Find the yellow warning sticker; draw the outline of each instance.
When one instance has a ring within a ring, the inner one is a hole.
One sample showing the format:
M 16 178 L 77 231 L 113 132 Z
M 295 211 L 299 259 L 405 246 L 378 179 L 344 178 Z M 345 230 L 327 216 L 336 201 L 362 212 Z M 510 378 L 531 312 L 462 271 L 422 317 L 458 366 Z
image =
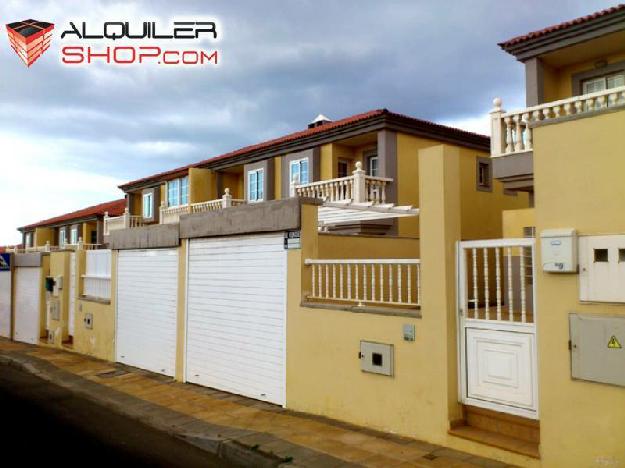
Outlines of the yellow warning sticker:
M 608 343 L 607 347 L 610 349 L 622 349 L 622 346 L 618 339 L 617 340 L 616 336 L 612 335 Z

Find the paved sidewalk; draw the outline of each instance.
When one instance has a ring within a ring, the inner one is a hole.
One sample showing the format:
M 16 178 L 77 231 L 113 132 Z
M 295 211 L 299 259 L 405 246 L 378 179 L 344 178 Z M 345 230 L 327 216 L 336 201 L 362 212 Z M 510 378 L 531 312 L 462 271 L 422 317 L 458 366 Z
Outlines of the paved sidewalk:
M 505 467 L 502 463 L 415 440 L 397 437 L 318 417 L 300 414 L 276 406 L 207 388 L 176 382 L 169 378 L 127 366 L 107 362 L 60 350 L 23 344 L 0 339 L 0 364 L 19 367 L 55 384 L 70 389 L 111 409 L 181 438 L 192 444 L 219 456 L 231 463 L 247 466 L 324 467 L 360 466 L 375 467 Z

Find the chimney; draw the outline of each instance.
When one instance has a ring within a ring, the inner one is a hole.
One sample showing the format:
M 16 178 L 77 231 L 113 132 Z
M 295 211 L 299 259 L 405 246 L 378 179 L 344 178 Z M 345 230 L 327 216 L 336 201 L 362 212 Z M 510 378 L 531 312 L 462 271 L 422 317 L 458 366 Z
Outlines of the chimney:
M 313 128 L 321 126 L 328 123 L 332 122 L 329 118 L 322 114 L 319 114 L 313 121 L 308 124 L 308 129 Z

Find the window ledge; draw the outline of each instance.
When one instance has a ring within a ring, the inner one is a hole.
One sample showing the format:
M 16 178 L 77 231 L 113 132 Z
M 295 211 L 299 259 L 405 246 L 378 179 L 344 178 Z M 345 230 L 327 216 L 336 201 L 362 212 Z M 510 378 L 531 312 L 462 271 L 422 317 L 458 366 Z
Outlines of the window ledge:
M 79 299 L 80 300 L 87 302 L 99 303 L 100 304 L 108 305 L 112 304 L 110 299 L 106 299 L 89 296 L 81 295 L 80 294 Z
M 377 306 L 364 306 L 341 304 L 306 301 L 302 301 L 299 306 L 314 309 L 322 309 L 342 311 L 356 313 L 404 317 L 417 318 L 421 318 L 421 313 L 420 308 L 396 308 Z

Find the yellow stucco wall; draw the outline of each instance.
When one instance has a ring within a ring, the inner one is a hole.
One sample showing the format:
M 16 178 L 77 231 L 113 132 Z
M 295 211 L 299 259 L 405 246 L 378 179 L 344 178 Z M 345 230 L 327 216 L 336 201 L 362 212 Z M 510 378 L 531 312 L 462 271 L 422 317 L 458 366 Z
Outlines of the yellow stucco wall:
M 56 279 L 61 278 L 63 286 L 59 293 L 59 297 L 50 295 L 48 301 L 53 301 L 58 302 L 60 310 L 59 320 L 56 320 L 51 317 L 49 322 L 50 324 L 48 331 L 54 334 L 54 342 L 49 344 L 60 348 L 68 338 L 69 302 L 70 278 L 69 279 L 70 259 L 70 252 L 63 251 L 61 252 L 52 252 L 49 256 L 49 276 Z
M 392 238 L 376 236 L 357 236 L 320 233 L 318 237 L 318 246 L 319 257 L 327 259 L 346 258 L 419 258 L 419 240 L 415 238 Z
M 596 63 L 600 60 L 597 59 L 589 61 L 585 61 L 557 68 L 547 66 L 544 74 L 545 78 L 544 94 L 546 102 L 564 99 L 572 96 L 578 94 L 578 91 L 572 89 L 572 78 L 575 74 L 596 69 Z M 608 65 L 625 60 L 625 50 L 623 52 L 608 55 L 599 59 Z
M 45 339 L 46 335 L 46 296 L 47 294 L 45 288 L 46 276 L 49 276 L 50 272 L 50 255 L 46 254 L 41 256 L 41 267 L 42 271 L 41 276 L 41 281 L 39 289 L 40 299 L 40 338 Z
M 224 189 L 228 187 L 233 198 L 238 199 L 244 199 L 244 180 L 242 174 L 228 173 L 223 172 L 221 176 L 222 178 L 222 190 L 226 190 Z
M 517 465 L 536 466 L 536 462 L 528 458 L 448 435 L 450 421 L 460 418 L 460 406 L 457 402 L 455 296 L 455 240 L 460 237 L 460 151 L 450 147 L 435 146 L 422 152 L 423 173 L 428 175 L 415 182 L 420 186 L 423 210 L 421 246 L 423 299 L 422 316 L 397 316 L 303 307 L 301 300 L 310 290 L 310 270 L 302 264 L 304 259 L 340 255 L 339 248 L 356 256 L 367 243 L 363 239 L 346 237 L 341 239 L 343 245 L 333 245 L 337 236 L 318 235 L 315 225 L 316 207 L 304 205 L 302 213 L 302 250 L 288 251 L 287 341 L 287 408 L 334 418 L 362 426 L 429 441 Z M 361 372 L 358 353 L 361 340 L 392 344 L 395 353 L 393 378 Z M 369 253 L 381 257 L 398 255 L 396 240 L 379 238 Z M 404 324 L 415 325 L 416 342 L 403 341 L 402 328 Z M 413 239 L 404 241 L 405 247 L 420 242 Z
M 185 339 L 186 335 L 186 268 L 188 240 L 181 240 L 178 252 L 178 273 L 177 312 L 176 335 L 176 352 L 175 379 L 178 381 L 184 381 L 184 368 L 186 343 Z
M 217 194 L 217 189 L 216 176 L 215 172 L 208 169 L 194 168 L 189 168 L 189 203 L 197 203 L 216 199 L 221 197 L 222 194 Z M 162 200 L 166 200 L 166 198 L 162 198 Z
M 44 246 L 48 242 L 52 245 L 56 245 L 55 232 L 54 228 L 41 227 L 37 227 L 39 228 L 35 228 L 35 233 L 33 239 L 33 246 Z
M 78 251 L 77 256 L 77 271 L 78 283 L 77 292 L 78 296 L 76 310 L 76 318 L 74 328 L 74 334 L 73 347 L 74 351 L 101 359 L 115 361 L 115 325 L 116 321 L 115 310 L 116 298 L 117 258 L 118 251 L 112 251 L 111 280 L 111 296 L 110 301 L 98 301 L 91 299 L 81 298 L 82 284 L 81 276 L 84 274 L 86 265 L 86 251 Z M 85 327 L 84 319 L 87 314 L 92 314 L 92 329 Z
M 572 380 L 570 372 L 569 331 L 568 314 L 572 312 L 625 316 L 625 304 L 581 304 L 578 299 L 578 274 L 546 274 L 538 267 L 536 276 L 537 284 L 538 332 L 541 438 L 541 449 L 544 466 L 625 466 L 625 388 L 595 383 Z M 576 228 L 581 235 L 625 233 L 625 216 L 620 215 L 625 199 L 625 186 L 621 177 L 625 170 L 625 142 L 621 136 L 625 127 L 625 111 L 621 111 L 537 128 L 534 131 L 534 160 L 536 203 L 535 211 L 537 235 L 544 229 L 569 227 Z M 541 253 L 537 250 L 537 264 L 541 265 Z
M 502 212 L 503 236 L 505 238 L 519 238 L 524 237 L 524 228 L 535 226 L 535 212 L 534 208 L 525 208 L 527 209 L 511 210 L 507 210 Z

